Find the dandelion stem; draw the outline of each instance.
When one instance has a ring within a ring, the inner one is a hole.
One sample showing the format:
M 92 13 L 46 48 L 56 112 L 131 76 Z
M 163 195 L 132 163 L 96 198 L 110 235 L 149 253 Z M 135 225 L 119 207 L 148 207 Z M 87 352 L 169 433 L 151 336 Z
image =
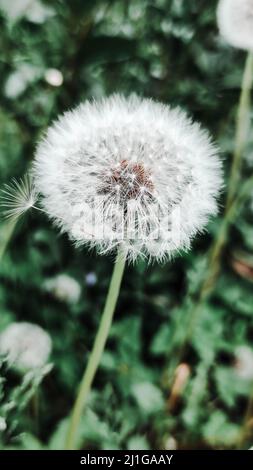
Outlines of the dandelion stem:
M 228 209 L 236 193 L 238 181 L 239 182 L 242 159 L 246 144 L 250 125 L 250 97 L 253 80 L 253 52 L 248 52 L 242 80 L 240 100 L 238 109 L 236 133 L 235 138 L 235 148 L 228 188 L 226 210 Z
M 5 222 L 1 228 L 0 235 L 0 261 L 1 261 L 3 257 L 9 242 L 11 238 L 15 228 L 16 224 L 16 219 L 11 219 L 6 222 Z
M 106 300 L 104 309 L 93 347 L 82 379 L 77 397 L 74 405 L 66 438 L 65 449 L 74 449 L 76 444 L 76 438 L 81 416 L 85 407 L 92 384 L 95 375 L 101 359 L 109 332 L 118 297 L 126 260 L 126 258 L 119 249 L 112 276 Z
M 253 55 L 250 51 L 247 56 L 242 82 L 237 121 L 235 137 L 235 148 L 229 181 L 227 197 L 224 217 L 218 234 L 211 248 L 207 273 L 201 286 L 197 301 L 194 305 L 191 315 L 190 324 L 187 333 L 187 340 L 191 335 L 196 319 L 202 310 L 203 304 L 207 299 L 214 287 L 220 271 L 221 257 L 224 247 L 227 241 L 229 229 L 233 221 L 239 205 L 243 199 L 247 196 L 246 192 L 252 189 L 252 177 L 245 183 L 240 191 L 238 191 L 238 184 L 240 180 L 240 172 L 244 150 L 246 146 L 250 125 L 250 97 L 253 80 Z
M 237 200 L 238 186 L 240 179 L 240 173 L 244 151 L 246 146 L 250 125 L 250 97 L 253 80 L 253 55 L 250 51 L 247 56 L 242 82 L 237 119 L 237 123 L 235 137 L 235 147 L 228 187 L 224 218 L 217 237 L 211 249 L 210 254 L 209 268 L 199 296 L 200 304 L 211 292 L 215 285 L 220 270 L 221 256 L 227 240 L 229 228 L 233 219 L 234 212 L 233 208 L 237 206 L 237 201 L 234 205 L 233 203 L 236 198 Z
M 39 396 L 39 387 L 35 390 L 34 394 L 31 399 L 31 413 L 34 423 L 34 427 L 35 433 L 38 438 L 39 434 L 39 401 L 40 403 Z

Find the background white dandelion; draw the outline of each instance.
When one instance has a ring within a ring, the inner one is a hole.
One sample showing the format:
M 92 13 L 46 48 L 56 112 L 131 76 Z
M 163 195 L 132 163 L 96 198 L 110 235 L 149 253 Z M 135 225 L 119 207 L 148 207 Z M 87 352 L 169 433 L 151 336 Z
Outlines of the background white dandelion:
M 28 322 L 13 322 L 0 334 L 0 354 L 7 357 L 8 364 L 23 372 L 43 367 L 48 362 L 52 347 L 52 342 L 48 333 L 39 326 Z
M 56 298 L 61 301 L 69 303 L 76 303 L 79 301 L 81 294 L 81 287 L 79 283 L 72 277 L 66 274 L 60 274 L 52 278 L 46 279 L 43 285 L 44 289 L 52 294 Z
M 6 430 L 7 426 L 7 425 L 6 421 L 4 417 L 0 416 L 0 432 L 2 432 Z
M 218 5 L 217 14 L 217 19 L 220 32 L 226 41 L 234 47 L 253 51 L 253 0 L 220 0 Z

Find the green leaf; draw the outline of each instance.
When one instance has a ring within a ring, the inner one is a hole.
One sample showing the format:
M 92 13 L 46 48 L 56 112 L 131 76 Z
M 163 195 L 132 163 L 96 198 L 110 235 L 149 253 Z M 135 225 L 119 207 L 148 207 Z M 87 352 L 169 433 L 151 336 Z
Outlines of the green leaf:
M 226 415 L 221 411 L 218 410 L 213 413 L 208 421 L 204 427 L 203 432 L 205 438 L 211 445 L 216 446 L 231 446 L 235 445 L 239 436 L 240 427 L 238 425 L 231 423 L 227 420 Z

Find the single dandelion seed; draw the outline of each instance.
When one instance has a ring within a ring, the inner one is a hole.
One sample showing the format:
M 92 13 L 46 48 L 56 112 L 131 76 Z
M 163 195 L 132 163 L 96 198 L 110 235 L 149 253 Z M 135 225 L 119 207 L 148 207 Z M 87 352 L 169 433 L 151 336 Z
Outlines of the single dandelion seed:
M 251 51 L 253 51 L 253 0 L 220 0 L 218 5 L 217 14 L 217 20 L 219 28 L 221 34 L 228 43 L 234 47 Z
M 23 178 L 18 180 L 14 178 L 10 183 L 5 185 L 1 191 L 0 200 L 0 205 L 3 210 L 2 211 L 3 216 L 10 219 L 17 219 L 22 215 L 28 210 L 34 206 L 37 199 L 36 193 L 32 178 L 28 174 Z

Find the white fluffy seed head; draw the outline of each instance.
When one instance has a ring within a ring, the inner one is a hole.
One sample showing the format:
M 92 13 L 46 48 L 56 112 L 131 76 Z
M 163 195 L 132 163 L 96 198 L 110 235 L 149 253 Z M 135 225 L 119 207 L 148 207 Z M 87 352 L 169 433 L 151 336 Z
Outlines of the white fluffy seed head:
M 100 254 L 111 251 L 120 246 L 132 262 L 139 256 L 161 260 L 171 256 L 179 250 L 188 249 L 193 236 L 205 226 L 210 215 L 216 214 L 217 206 L 216 199 L 222 184 L 221 165 L 215 146 L 211 142 L 209 136 L 198 124 L 192 122 L 183 111 L 146 99 L 141 99 L 135 96 L 127 98 L 118 95 L 114 95 L 104 100 L 84 103 L 72 111 L 66 113 L 51 126 L 42 142 L 38 145 L 33 168 L 34 184 L 37 192 L 42 196 L 41 203 L 43 208 L 58 226 L 78 245 L 86 244 L 97 249 Z
M 68 303 L 76 303 L 79 301 L 81 294 L 81 287 L 79 283 L 75 279 L 70 276 L 66 274 L 60 274 L 52 278 L 48 279 L 44 282 L 44 286 L 45 290 L 51 293 L 55 297 L 59 300 Z
M 217 18 L 219 29 L 221 34 L 228 43 L 237 48 L 253 51 L 253 0 L 220 0 L 218 5 L 217 14 Z
M 52 347 L 51 339 L 47 332 L 37 325 L 26 322 L 14 322 L 7 327 L 0 335 L 0 354 L 7 357 L 7 360 L 10 365 L 23 372 L 43 367 L 47 363 Z

